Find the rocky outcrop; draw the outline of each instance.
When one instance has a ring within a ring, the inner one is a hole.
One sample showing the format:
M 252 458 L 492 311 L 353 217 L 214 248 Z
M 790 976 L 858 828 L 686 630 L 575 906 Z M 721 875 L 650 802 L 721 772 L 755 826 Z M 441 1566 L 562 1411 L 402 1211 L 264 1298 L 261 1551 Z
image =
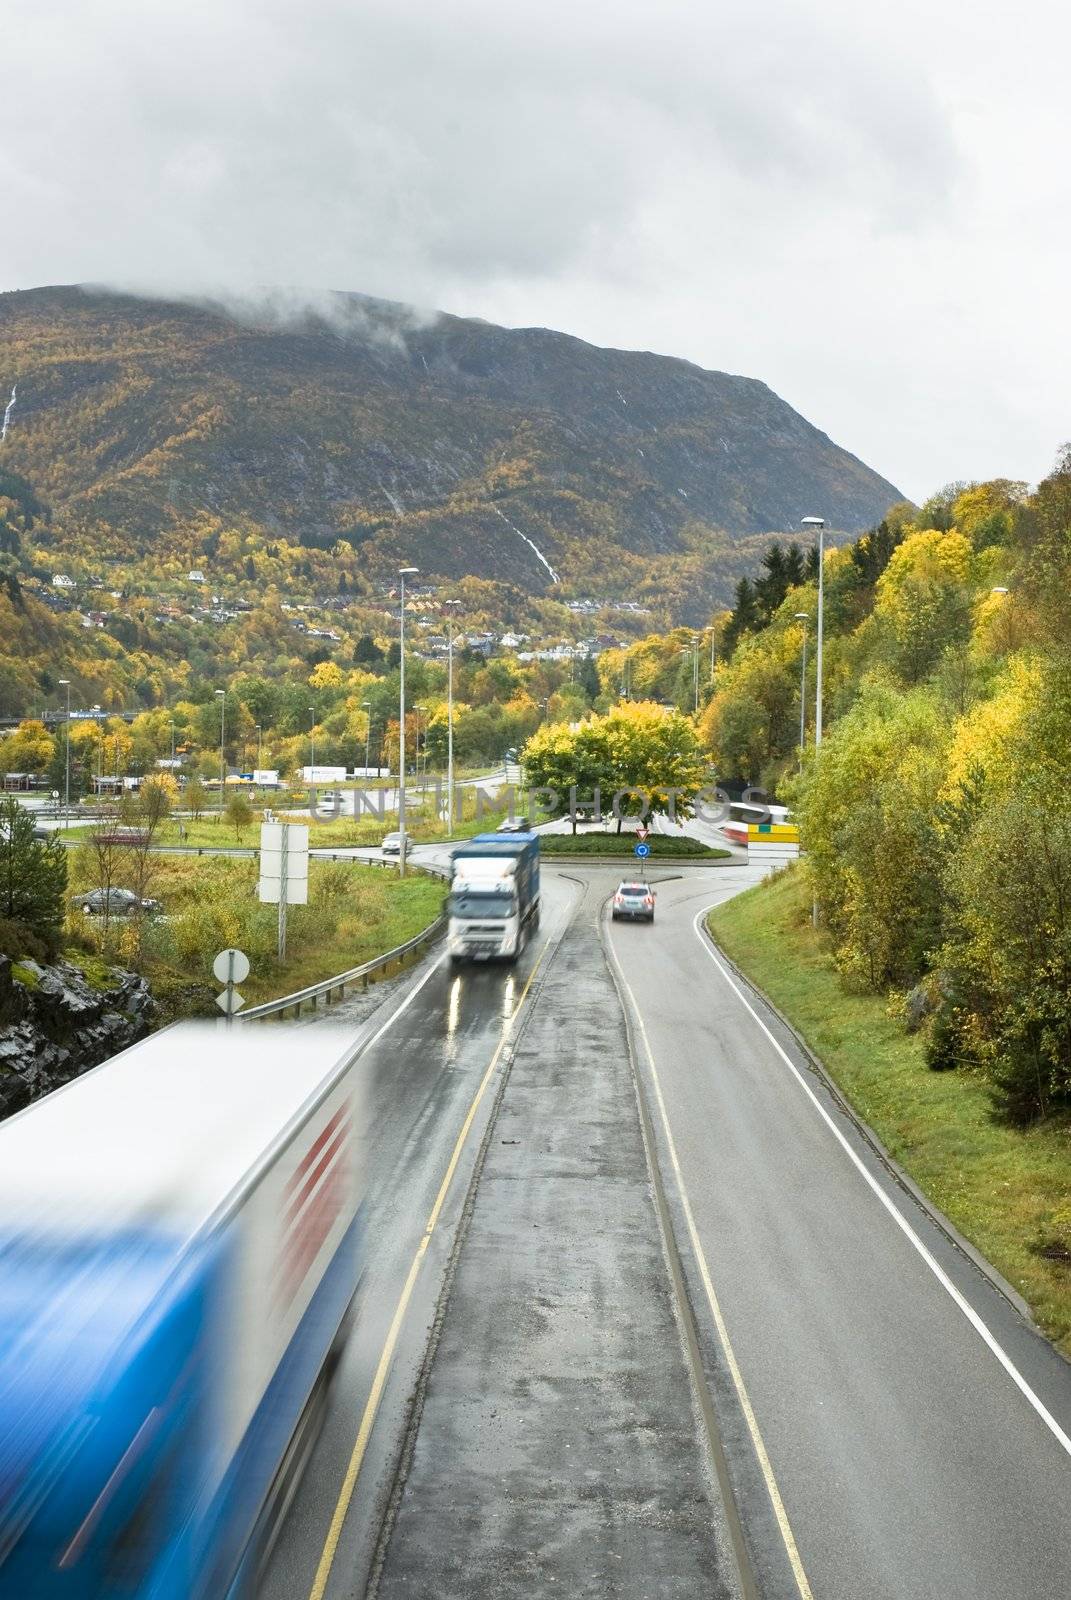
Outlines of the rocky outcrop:
M 0 956 L 0 1119 L 101 1062 L 143 1037 L 153 1026 L 156 1008 L 146 979 L 123 969 L 108 969 L 101 985 L 92 981 L 78 968 L 64 961 L 46 967 L 29 960 L 14 965 L 6 956 Z

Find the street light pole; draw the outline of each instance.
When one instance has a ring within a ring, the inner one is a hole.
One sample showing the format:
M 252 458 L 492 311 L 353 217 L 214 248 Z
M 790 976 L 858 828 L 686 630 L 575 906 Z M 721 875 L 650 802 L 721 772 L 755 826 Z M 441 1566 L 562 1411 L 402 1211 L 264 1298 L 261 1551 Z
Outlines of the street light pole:
M 805 722 L 806 706 L 805 689 L 807 658 L 807 649 L 809 616 L 807 612 L 794 613 L 794 620 L 800 620 L 803 625 L 803 640 L 801 674 L 800 705 L 800 730 L 799 745 L 801 768 L 805 747 Z
M 824 620 L 824 533 L 826 522 L 822 517 L 806 517 L 801 520 L 801 526 L 818 532 L 818 596 L 817 607 L 815 744 L 816 756 L 820 749 L 822 740 L 823 713 L 823 642 Z M 819 908 L 817 894 L 812 897 L 812 925 L 817 929 L 819 922 Z
M 454 817 L 454 765 L 453 742 L 453 659 L 454 615 L 447 618 L 448 640 L 448 740 L 447 763 L 447 823 L 448 837 L 453 835 Z M 446 606 L 459 607 L 461 602 L 455 600 L 446 601 Z
M 400 839 L 399 858 L 399 876 L 404 878 L 407 852 L 405 809 L 405 595 L 405 577 L 415 575 L 420 570 L 413 565 L 399 569 L 400 585 L 400 649 L 399 666 L 400 670 L 399 697 L 399 774 L 398 806 Z
M 65 756 L 64 818 L 64 830 L 66 831 L 69 825 L 70 755 L 70 681 L 62 678 L 58 683 L 66 688 Z
M 371 725 L 371 709 L 372 703 L 366 701 L 362 703 L 362 708 L 366 710 L 366 741 L 365 752 L 364 775 L 367 780 L 368 775 Z
M 415 761 L 417 784 L 421 790 L 422 798 L 427 779 L 427 758 L 426 729 L 425 733 L 423 771 L 423 781 L 421 774 L 421 715 L 428 711 L 428 707 L 421 705 L 413 707 L 416 717 L 415 744 Z
M 314 739 L 315 717 L 315 708 L 311 705 L 307 708 L 310 715 L 310 783 L 315 783 L 315 744 Z
M 220 746 L 220 799 L 221 819 L 224 805 L 225 783 L 225 705 L 226 690 L 216 690 L 216 695 L 220 700 L 221 719 Z
M 818 532 L 818 589 L 816 655 L 816 699 L 815 744 L 816 750 L 821 747 L 823 723 L 823 649 L 824 627 L 824 532 L 826 525 L 825 519 L 820 517 L 804 517 L 800 525 Z
M 699 703 L 699 646 L 700 640 L 697 634 L 693 639 L 693 667 L 694 689 L 694 713 L 698 715 Z

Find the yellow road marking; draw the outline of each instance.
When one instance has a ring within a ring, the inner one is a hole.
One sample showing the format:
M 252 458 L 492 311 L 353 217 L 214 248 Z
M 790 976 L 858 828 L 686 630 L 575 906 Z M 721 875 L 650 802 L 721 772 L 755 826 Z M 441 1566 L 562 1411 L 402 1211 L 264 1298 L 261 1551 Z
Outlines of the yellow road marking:
M 407 1275 L 384 1343 L 310 1593 L 309 1600 L 323 1600 L 348 1512 L 386 1383 L 394 1353 L 418 1274 L 440 1216 L 453 1177 L 480 1104 L 511 1034 L 550 942 L 549 937 L 540 951 L 465 1117 L 444 1176 Z
M 772 1467 L 729 1335 L 700 1240 L 686 1188 L 651 1046 L 642 1016 L 632 990 L 618 961 L 618 969 L 633 1010 L 646 1052 L 660 1115 L 691 1242 L 698 1264 L 705 1292 L 766 1486 L 801 1600 L 813 1600 L 813 1596 Z

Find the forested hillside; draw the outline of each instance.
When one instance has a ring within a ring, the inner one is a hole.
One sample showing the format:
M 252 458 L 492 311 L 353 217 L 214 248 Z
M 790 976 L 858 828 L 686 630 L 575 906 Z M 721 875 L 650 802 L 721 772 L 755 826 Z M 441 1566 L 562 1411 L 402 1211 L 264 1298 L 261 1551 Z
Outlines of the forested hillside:
M 429 577 L 479 577 L 535 594 L 623 595 L 699 616 L 754 560 L 750 536 L 797 526 L 800 515 L 819 507 L 835 529 L 851 532 L 872 523 L 897 496 L 894 487 L 819 432 L 760 382 L 645 353 L 600 349 L 546 329 L 513 330 L 346 295 L 323 297 L 316 313 L 166 303 L 73 288 L 42 289 L 0 296 L 0 394 L 18 388 L 3 449 L 5 465 L 24 476 L 52 510 L 52 548 L 65 558 L 119 563 L 129 578 L 183 577 L 190 566 L 235 576 L 282 546 L 298 552 L 312 578 L 323 582 L 337 553 L 360 592 L 391 576 L 399 561 L 415 561 Z
M 984 1075 L 1000 1113 L 1022 1123 L 1071 1106 L 1071 753 L 1071 447 L 1035 493 L 1007 480 L 951 488 L 912 517 L 905 508 L 855 544 L 829 553 L 826 566 L 825 738 L 818 759 L 811 743 L 796 777 L 803 611 L 814 626 L 816 593 L 813 581 L 789 587 L 772 611 L 748 587 L 728 626 L 739 635 L 729 657 L 717 666 L 700 729 L 721 770 L 773 784 L 797 805 L 820 917 L 847 985 L 908 996 L 904 1019 L 927 1028 L 930 1065 Z M 812 723 L 814 683 L 812 648 L 807 694 Z

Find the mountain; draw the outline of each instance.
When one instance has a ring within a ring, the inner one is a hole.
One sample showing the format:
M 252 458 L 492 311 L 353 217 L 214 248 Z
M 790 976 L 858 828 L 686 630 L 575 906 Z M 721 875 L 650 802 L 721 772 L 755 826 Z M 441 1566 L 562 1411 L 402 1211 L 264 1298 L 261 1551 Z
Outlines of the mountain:
M 26 479 L 49 508 L 56 555 L 104 551 L 112 560 L 151 562 L 167 551 L 200 566 L 231 526 L 241 528 L 246 543 L 278 539 L 327 552 L 342 538 L 359 549 L 361 578 L 370 586 L 388 579 L 399 562 L 415 562 L 425 577 L 483 577 L 533 594 L 658 596 L 679 610 L 698 587 L 708 599 L 725 599 L 736 573 L 754 564 L 757 535 L 797 531 L 801 514 L 822 514 L 844 535 L 871 526 L 900 495 L 895 487 L 820 432 L 760 382 L 648 353 L 605 349 L 544 329 L 509 329 L 443 314 L 425 317 L 397 304 L 337 293 L 304 308 L 269 298 L 254 306 L 159 301 L 72 286 L 0 294 L 0 397 L 16 388 L 1 464 Z

